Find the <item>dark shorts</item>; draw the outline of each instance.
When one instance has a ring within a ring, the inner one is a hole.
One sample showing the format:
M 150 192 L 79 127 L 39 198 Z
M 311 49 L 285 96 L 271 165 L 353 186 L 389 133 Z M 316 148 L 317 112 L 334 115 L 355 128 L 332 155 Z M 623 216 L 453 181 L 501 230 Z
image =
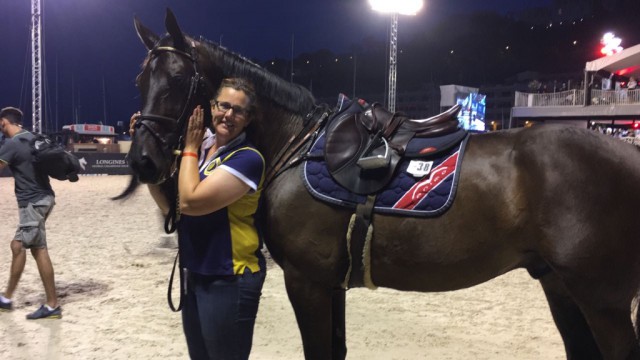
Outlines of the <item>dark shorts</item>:
M 19 207 L 19 221 L 18 228 L 14 237 L 14 240 L 22 242 L 23 248 L 47 248 L 46 237 L 45 223 L 55 204 L 55 200 L 53 196 L 47 196 L 34 203 L 30 203 L 24 207 Z

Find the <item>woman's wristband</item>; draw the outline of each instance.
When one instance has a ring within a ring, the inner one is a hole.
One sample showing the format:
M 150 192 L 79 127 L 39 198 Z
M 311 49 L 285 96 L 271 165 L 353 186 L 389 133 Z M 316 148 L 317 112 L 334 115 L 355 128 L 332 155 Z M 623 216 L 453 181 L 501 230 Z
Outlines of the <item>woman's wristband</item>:
M 193 157 L 197 159 L 198 159 L 198 157 L 197 153 L 193 152 L 182 152 L 182 157 L 188 156 Z

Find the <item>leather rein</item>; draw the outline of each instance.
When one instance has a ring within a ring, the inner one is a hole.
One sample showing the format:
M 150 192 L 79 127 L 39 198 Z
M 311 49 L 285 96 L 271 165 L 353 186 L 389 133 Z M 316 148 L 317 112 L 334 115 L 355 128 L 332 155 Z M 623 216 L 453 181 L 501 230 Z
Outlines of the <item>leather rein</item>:
M 305 154 L 295 157 L 293 156 L 298 154 L 303 145 L 316 138 L 331 113 L 327 106 L 316 106 L 310 113 L 306 115 L 306 119 L 309 121 L 309 125 L 303 127 L 299 133 L 291 136 L 285 145 L 278 154 L 274 157 L 273 164 L 266 175 L 264 187 L 266 189 L 276 177 L 306 158 Z

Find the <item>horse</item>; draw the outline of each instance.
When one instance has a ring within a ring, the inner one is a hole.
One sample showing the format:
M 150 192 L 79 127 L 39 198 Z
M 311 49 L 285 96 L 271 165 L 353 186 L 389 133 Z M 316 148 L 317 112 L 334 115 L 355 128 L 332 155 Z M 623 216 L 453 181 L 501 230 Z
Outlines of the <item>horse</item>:
M 407 217 L 377 213 L 373 214 L 374 233 L 370 246 L 370 277 L 376 286 L 406 291 L 433 292 L 450 291 L 474 286 L 521 267 L 541 284 L 569 359 L 640 359 L 638 300 L 640 277 L 640 226 L 635 210 L 640 201 L 640 155 L 634 146 L 579 127 L 546 125 L 470 135 L 461 164 L 457 195 L 449 210 L 435 217 Z M 124 195 L 141 183 L 160 184 L 167 189 L 168 200 L 176 196 L 171 181 L 184 124 L 195 104 L 205 105 L 224 77 L 243 77 L 255 83 L 261 114 L 252 122 L 251 140 L 261 150 L 269 167 L 273 167 L 285 149 L 309 127 L 309 114 L 319 110 L 311 93 L 300 86 L 287 82 L 246 58 L 204 39 L 196 39 L 182 32 L 173 13 L 168 9 L 165 20 L 167 35 L 159 36 L 134 19 L 135 30 L 148 52 L 137 80 L 143 107 L 128 157 L 134 175 Z M 318 201 L 304 187 L 299 163 L 289 162 L 270 183 L 265 191 L 266 247 L 283 271 L 286 289 L 296 317 L 306 359 L 344 359 L 347 353 L 345 327 L 345 288 L 342 284 L 350 265 L 345 236 L 353 210 Z M 299 155 L 305 148 L 293 152 Z

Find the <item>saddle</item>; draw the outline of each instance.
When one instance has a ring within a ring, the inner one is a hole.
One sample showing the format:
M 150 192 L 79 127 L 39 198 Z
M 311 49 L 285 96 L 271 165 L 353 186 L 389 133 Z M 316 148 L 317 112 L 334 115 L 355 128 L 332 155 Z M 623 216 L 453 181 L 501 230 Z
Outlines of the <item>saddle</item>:
M 433 138 L 455 133 L 458 129 L 458 120 L 456 116 L 461 107 L 457 105 L 438 115 L 424 120 L 413 120 L 399 113 L 392 113 L 376 103 L 369 105 L 362 101 L 354 101 L 333 117 L 327 126 L 324 152 L 327 168 L 336 182 L 353 193 L 363 195 L 374 194 L 385 186 L 391 179 L 399 162 L 405 155 L 409 142 L 415 138 Z

